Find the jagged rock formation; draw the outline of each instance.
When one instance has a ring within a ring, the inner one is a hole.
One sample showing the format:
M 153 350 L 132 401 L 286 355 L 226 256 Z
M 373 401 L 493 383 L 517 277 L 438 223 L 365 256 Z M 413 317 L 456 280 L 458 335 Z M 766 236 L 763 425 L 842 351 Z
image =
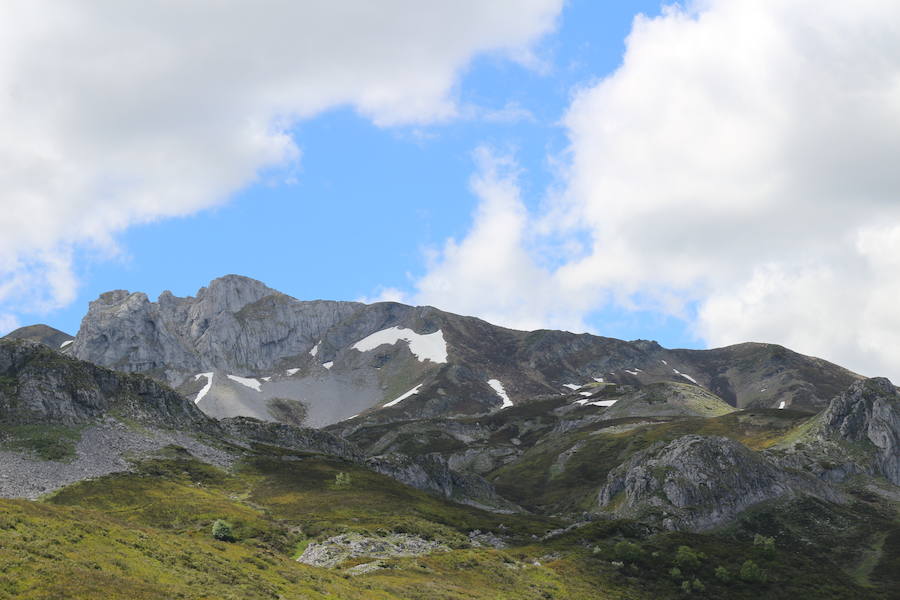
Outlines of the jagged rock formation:
M 853 475 L 862 473 L 870 475 L 882 476 L 895 485 L 900 485 L 900 395 L 894 385 L 886 378 L 873 378 L 854 383 L 848 390 L 834 398 L 823 412 L 804 426 L 802 432 L 771 453 L 785 464 L 805 469 L 828 481 L 842 481 Z
M 64 332 L 44 324 L 37 324 L 19 328 L 7 334 L 3 339 L 16 340 L 27 340 L 41 343 L 56 349 L 64 348 L 71 343 L 74 337 Z
M 829 500 L 838 500 L 840 495 L 816 479 L 782 469 L 738 442 L 722 437 L 688 435 L 667 443 L 660 443 L 636 454 L 608 474 L 607 481 L 599 493 L 597 504 L 608 513 L 621 518 L 636 518 L 659 523 L 667 529 L 703 530 L 723 523 L 749 507 L 764 501 L 804 494 L 810 494 Z
M 394 303 L 361 304 L 352 302 L 300 301 L 280 293 L 253 279 L 231 275 L 213 281 L 193 297 L 179 298 L 166 291 L 153 303 L 142 292 L 108 291 L 92 303 L 73 344 L 67 349 L 73 356 L 123 371 L 145 373 L 166 382 L 197 402 L 206 413 L 216 417 L 243 415 L 272 420 L 267 402 L 275 396 L 304 402 L 310 426 L 323 426 L 359 415 L 359 419 L 380 422 L 496 411 L 540 395 L 559 394 L 601 380 L 634 388 L 660 382 L 675 382 L 702 387 L 736 407 L 786 407 L 814 412 L 859 376 L 829 363 L 768 344 L 746 344 L 708 351 L 668 350 L 646 339 L 629 342 L 597 336 L 556 331 L 515 331 L 428 307 L 412 307 Z

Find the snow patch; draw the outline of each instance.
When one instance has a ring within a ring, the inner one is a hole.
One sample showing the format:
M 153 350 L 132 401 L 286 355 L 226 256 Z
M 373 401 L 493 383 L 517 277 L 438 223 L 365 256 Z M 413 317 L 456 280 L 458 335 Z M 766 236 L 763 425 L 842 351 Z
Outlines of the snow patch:
M 660 360 L 660 362 L 664 365 L 668 366 L 668 365 L 667 361 L 663 360 Z
M 583 406 L 585 405 L 606 407 L 611 406 L 617 402 L 617 400 L 608 400 L 590 401 L 586 399 L 579 399 L 574 401 L 574 403 Z
M 417 394 L 419 390 L 423 384 L 420 384 L 415 387 L 397 398 L 383 405 L 383 407 L 390 407 L 395 405 L 401 401 L 413 395 Z
M 780 409 L 784 409 L 786 404 L 786 401 L 781 401 L 778 408 Z
M 767 389 L 768 388 L 763 388 L 758 391 L 762 392 L 765 392 Z
M 603 383 L 604 382 L 604 378 L 601 377 L 597 378 L 596 377 L 592 379 L 594 380 L 594 381 L 599 383 Z
M 317 356 L 321 342 L 317 342 L 315 346 L 309 351 L 309 354 L 314 357 Z
M 194 379 L 198 380 L 202 377 L 206 377 L 207 381 L 205 385 L 200 391 L 194 400 L 195 404 L 199 402 L 210 390 L 213 382 L 213 372 L 206 373 L 202 373 L 195 375 Z
M 418 334 L 409 329 L 396 326 L 375 333 L 357 342 L 351 347 L 361 352 L 366 352 L 377 348 L 382 345 L 393 345 L 401 341 L 406 341 L 411 352 L 421 361 L 429 360 L 436 363 L 447 363 L 447 347 L 441 330 L 428 334 Z
M 261 377 L 262 380 L 267 382 L 271 380 L 271 376 Z
M 59 347 L 60 349 L 64 348 L 73 343 L 74 340 L 68 340 L 63 342 L 62 342 Z
M 625 372 L 630 374 L 634 376 L 637 376 L 639 372 L 639 370 L 632 371 L 632 370 L 625 369 Z
M 582 391 L 584 392 L 579 392 L 580 395 L 585 396 L 592 396 L 593 394 L 593 392 L 587 391 Z
M 355 414 L 350 416 L 343 420 L 348 420 L 356 418 L 360 415 L 359 414 Z
M 583 386 L 572 384 L 563 384 L 563 386 L 572 390 L 576 390 Z
M 497 395 L 501 398 L 503 402 L 500 408 L 501 409 L 514 406 L 509 398 L 502 384 L 499 380 L 495 379 L 490 379 L 487 383 L 493 388 Z
M 675 374 L 685 378 L 689 380 L 695 384 L 700 385 L 696 380 L 689 375 L 680 372 L 676 369 L 673 368 L 673 371 Z
M 606 407 L 611 406 L 617 402 L 617 400 L 601 400 L 597 401 L 589 402 L 587 404 L 589 405 Z
M 302 369 L 299 368 L 290 368 L 292 369 L 287 369 L 286 372 L 287 376 L 292 376 L 294 375 Z
M 334 364 L 333 360 L 328 362 L 324 363 L 323 362 L 322 366 L 327 369 L 331 369 Z
M 228 373 L 227 377 L 232 380 L 240 384 L 259 392 L 261 391 L 261 385 L 259 381 L 253 378 L 246 378 L 229 374 Z

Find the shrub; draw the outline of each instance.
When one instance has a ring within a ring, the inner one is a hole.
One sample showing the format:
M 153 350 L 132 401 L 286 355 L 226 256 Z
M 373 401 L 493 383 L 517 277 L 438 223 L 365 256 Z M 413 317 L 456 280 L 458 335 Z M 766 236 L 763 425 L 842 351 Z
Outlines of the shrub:
M 230 524 L 223 520 L 216 520 L 212 526 L 212 535 L 215 539 L 223 541 L 232 541 L 234 540 L 232 528 Z
M 731 580 L 731 575 L 727 568 L 723 566 L 720 566 L 716 568 L 714 573 L 716 578 L 721 582 L 726 583 Z
M 740 570 L 740 578 L 744 581 L 754 583 L 764 583 L 767 579 L 767 575 L 753 560 L 746 560 L 743 564 Z
M 674 579 L 681 579 L 682 577 L 682 571 L 677 567 L 673 567 L 669 572 L 670 576 Z
M 760 534 L 755 534 L 753 545 L 763 554 L 770 557 L 775 554 L 775 541 L 774 537 L 767 537 Z
M 702 592 L 705 590 L 705 586 L 702 582 L 702 581 L 697 578 L 694 578 L 691 583 L 691 586 L 694 591 Z
M 688 580 L 684 580 L 681 585 L 681 590 L 687 594 L 690 594 L 692 591 L 692 586 L 690 581 Z
M 674 561 L 675 565 L 684 570 L 691 570 L 696 569 L 700 566 L 701 561 L 704 556 L 702 553 L 698 553 L 688 546 L 681 545 L 677 549 Z
M 633 562 L 639 560 L 643 554 L 641 547 L 637 544 L 626 541 L 620 541 L 614 545 L 614 553 L 617 560 L 625 562 Z
M 340 489 L 345 489 L 351 487 L 351 478 L 350 474 L 344 472 L 340 472 L 335 476 L 334 487 Z

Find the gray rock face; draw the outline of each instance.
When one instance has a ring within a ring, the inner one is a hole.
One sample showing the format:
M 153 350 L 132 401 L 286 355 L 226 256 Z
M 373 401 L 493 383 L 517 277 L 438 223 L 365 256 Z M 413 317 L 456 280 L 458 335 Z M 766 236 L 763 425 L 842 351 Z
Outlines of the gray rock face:
M 794 440 L 787 446 L 773 451 L 771 455 L 784 464 L 810 472 L 825 480 L 839 482 L 857 474 L 882 476 L 895 485 L 900 485 L 900 394 L 887 378 L 872 378 L 852 384 L 848 390 L 834 398 L 827 408 L 813 421 L 808 433 Z
M 669 529 L 703 530 L 718 525 L 753 505 L 765 501 L 801 493 L 810 494 L 829 500 L 838 500 L 841 496 L 818 480 L 779 468 L 763 456 L 728 438 L 688 435 L 666 444 L 660 443 L 634 455 L 629 460 L 610 472 L 598 498 L 599 505 L 617 517 L 627 517 L 655 521 Z
M 900 485 L 900 394 L 887 378 L 873 378 L 853 384 L 847 392 L 835 398 L 823 414 L 821 435 L 833 439 L 837 438 L 853 442 L 871 444 L 872 454 L 872 466 L 876 473 L 884 476 L 895 485 Z
M 72 348 L 74 357 L 130 372 L 145 372 L 163 377 L 173 385 L 180 385 L 187 374 L 217 370 L 233 373 L 272 370 L 281 359 L 307 352 L 319 341 L 326 330 L 358 309 L 360 305 L 348 302 L 300 302 L 277 292 L 252 279 L 230 275 L 213 281 L 195 297 L 179 298 L 165 291 L 154 304 L 142 292 L 132 293 L 120 290 L 105 293 L 91 303 Z

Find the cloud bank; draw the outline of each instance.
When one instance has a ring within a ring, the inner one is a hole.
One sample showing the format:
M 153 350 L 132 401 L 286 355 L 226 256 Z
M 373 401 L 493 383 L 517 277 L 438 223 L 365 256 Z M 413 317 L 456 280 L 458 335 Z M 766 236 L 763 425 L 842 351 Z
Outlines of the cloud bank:
M 776 342 L 841 363 L 865 373 L 900 377 L 900 190 L 900 4 L 878 0 L 843 3 L 772 0 L 700 0 L 666 9 L 659 18 L 636 18 L 621 67 L 608 77 L 577 92 L 562 122 L 571 140 L 560 194 L 552 196 L 539 214 L 524 214 L 514 183 L 487 173 L 486 184 L 475 184 L 483 200 L 469 236 L 449 243 L 432 261 L 431 271 L 418 283 L 414 299 L 487 316 L 516 327 L 564 322 L 577 329 L 590 310 L 611 304 L 662 311 L 690 319 L 697 334 L 713 346 L 751 340 Z M 570 239 L 572 249 L 548 268 L 541 239 Z M 553 290 L 555 303 L 547 300 L 545 290 Z
M 518 61 L 529 62 L 529 45 L 552 28 L 563 0 L 341 1 L 315 3 L 269 0 L 260 2 L 152 1 L 135 4 L 112 1 L 59 3 L 42 0 L 10 0 L 0 6 L 0 208 L 0 303 L 50 309 L 73 299 L 77 283 L 71 269 L 73 247 L 84 244 L 106 249 L 114 247 L 114 235 L 130 225 L 192 213 L 219 203 L 269 169 L 289 169 L 301 154 L 289 131 L 296 122 L 337 106 L 350 106 L 380 126 L 451 120 L 457 111 L 453 90 L 459 71 L 479 52 L 501 52 Z

